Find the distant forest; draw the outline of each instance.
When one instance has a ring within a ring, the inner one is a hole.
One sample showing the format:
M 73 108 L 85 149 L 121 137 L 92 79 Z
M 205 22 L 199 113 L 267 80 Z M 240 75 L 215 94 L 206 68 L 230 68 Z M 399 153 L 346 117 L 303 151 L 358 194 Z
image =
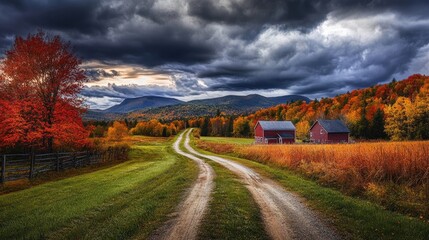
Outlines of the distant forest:
M 415 74 L 402 81 L 392 80 L 390 83 L 352 91 L 330 98 L 316 99 L 308 103 L 304 101 L 298 101 L 286 104 L 282 104 L 272 107 L 260 110 L 252 114 L 244 116 L 232 116 L 224 114 L 220 108 L 214 116 L 198 117 L 187 119 L 178 119 L 173 122 L 165 122 L 161 120 L 154 120 L 141 122 L 126 120 L 125 124 L 131 129 L 130 133 L 157 136 L 172 136 L 185 127 L 199 127 L 201 136 L 222 136 L 249 137 L 253 136 L 253 127 L 258 120 L 290 120 L 297 126 L 297 139 L 308 139 L 309 129 L 316 119 L 341 119 L 346 123 L 355 139 L 383 139 L 402 140 L 429 139 L 429 76 Z M 105 122 L 90 122 L 92 129 L 98 131 L 93 135 L 102 135 L 110 124 Z

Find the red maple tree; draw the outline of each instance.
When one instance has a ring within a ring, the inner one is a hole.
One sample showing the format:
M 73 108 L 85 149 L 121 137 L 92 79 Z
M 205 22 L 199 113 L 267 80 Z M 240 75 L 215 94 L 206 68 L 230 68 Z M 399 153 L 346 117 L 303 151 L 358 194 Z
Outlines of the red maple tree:
M 78 96 L 86 77 L 83 70 L 79 66 L 81 62 L 72 52 L 69 44 L 62 41 L 59 36 L 49 37 L 43 31 L 25 38 L 17 37 L 12 48 L 7 52 L 0 66 L 0 147 L 37 147 L 51 152 L 55 146 L 81 146 L 86 143 L 87 132 L 84 127 L 81 120 L 82 106 L 82 101 Z

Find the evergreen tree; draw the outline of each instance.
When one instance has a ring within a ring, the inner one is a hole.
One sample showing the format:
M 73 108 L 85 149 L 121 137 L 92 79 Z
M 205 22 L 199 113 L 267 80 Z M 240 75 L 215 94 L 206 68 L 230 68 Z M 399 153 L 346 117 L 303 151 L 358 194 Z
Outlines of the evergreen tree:
M 201 127 L 201 136 L 208 136 L 209 130 L 209 123 L 210 121 L 208 117 L 204 117 L 204 119 L 203 123 Z
M 164 126 L 162 130 L 162 137 L 167 137 L 167 127 Z
M 356 131 L 354 135 L 360 138 L 364 139 L 369 138 L 370 123 L 366 117 L 366 112 L 367 111 L 363 110 L 360 120 L 358 121 L 356 126 L 355 127 L 355 131 Z
M 228 124 L 226 132 L 226 137 L 231 137 L 233 133 L 233 129 L 234 131 L 233 127 L 234 119 L 231 115 L 231 117 L 229 117 Z
M 278 121 L 282 121 L 283 119 L 282 112 L 283 108 L 282 106 L 278 106 L 277 109 L 276 116 L 276 120 Z
M 377 109 L 377 111 L 375 112 L 371 126 L 371 130 L 368 137 L 374 139 L 385 139 L 387 136 L 385 132 L 384 131 L 384 127 L 385 123 L 384 118 L 384 113 L 381 109 Z

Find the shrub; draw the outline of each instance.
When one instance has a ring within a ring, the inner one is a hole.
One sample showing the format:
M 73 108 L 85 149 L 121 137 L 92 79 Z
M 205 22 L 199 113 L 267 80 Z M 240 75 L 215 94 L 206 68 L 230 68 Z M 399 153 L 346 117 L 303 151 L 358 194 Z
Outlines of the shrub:
M 128 136 L 128 130 L 127 126 L 123 123 L 116 121 L 115 121 L 112 127 L 109 127 L 107 134 L 107 136 L 108 140 L 113 141 L 118 141 L 122 140 L 125 136 Z
M 198 139 L 200 139 L 201 135 L 201 129 L 199 128 L 197 128 L 193 130 L 193 136 Z

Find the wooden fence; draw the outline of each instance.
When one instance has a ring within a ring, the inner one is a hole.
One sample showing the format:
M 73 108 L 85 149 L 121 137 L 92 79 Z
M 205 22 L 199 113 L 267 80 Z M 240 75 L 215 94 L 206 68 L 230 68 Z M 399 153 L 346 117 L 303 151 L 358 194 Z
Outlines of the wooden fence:
M 0 177 L 0 183 L 5 183 L 3 182 L 27 178 L 31 179 L 40 174 L 49 171 L 61 171 L 66 169 L 77 168 L 99 163 L 115 161 L 116 160 L 126 160 L 128 148 L 110 148 L 106 150 L 98 152 L 68 152 L 58 153 L 36 154 L 0 154 L 0 160 L 1 164 L 0 168 L 1 172 Z

